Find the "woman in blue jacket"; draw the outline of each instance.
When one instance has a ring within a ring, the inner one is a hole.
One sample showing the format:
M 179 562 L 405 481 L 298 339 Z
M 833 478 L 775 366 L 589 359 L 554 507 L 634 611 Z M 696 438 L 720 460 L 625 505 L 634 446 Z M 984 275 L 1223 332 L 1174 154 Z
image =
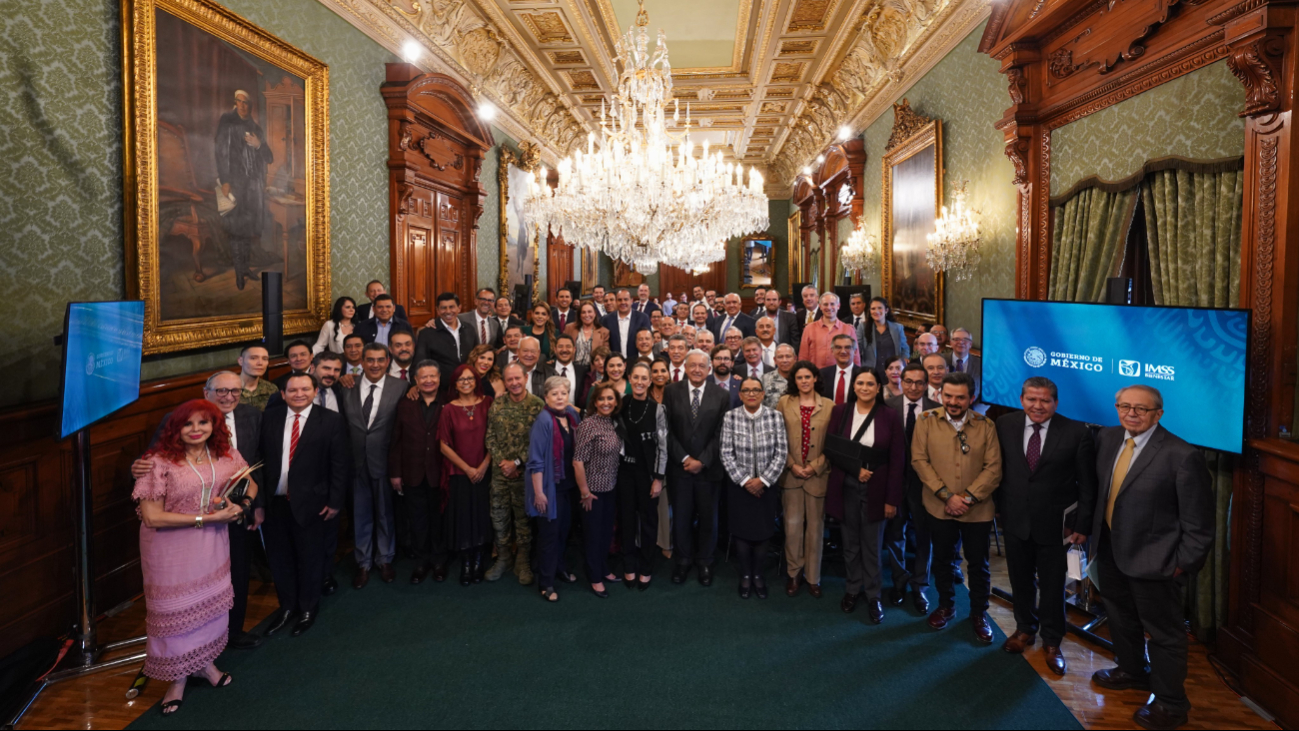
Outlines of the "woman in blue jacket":
M 573 465 L 576 429 L 581 417 L 569 403 L 570 387 L 568 379 L 554 375 L 545 381 L 542 391 L 546 406 L 533 424 L 524 484 L 531 487 L 531 495 L 524 501 L 527 515 L 537 518 L 537 576 L 540 593 L 547 601 L 556 602 L 559 598 L 554 586 L 556 576 L 566 583 L 574 583 L 578 578 L 563 567 L 563 556 L 568 540 L 572 514 L 572 505 L 577 488 Z

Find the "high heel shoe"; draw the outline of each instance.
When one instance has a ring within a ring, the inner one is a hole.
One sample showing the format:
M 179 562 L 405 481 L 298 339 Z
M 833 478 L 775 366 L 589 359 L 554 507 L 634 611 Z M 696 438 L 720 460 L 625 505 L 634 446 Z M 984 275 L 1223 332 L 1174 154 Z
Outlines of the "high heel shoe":
M 594 585 L 591 585 L 590 589 L 593 594 L 599 598 L 608 598 L 609 594 L 607 589 L 603 590 L 599 590 L 595 589 Z
M 642 577 L 638 576 L 637 589 L 642 592 L 646 591 L 649 589 L 652 582 L 652 577 Z M 641 581 L 640 578 L 646 578 L 650 580 Z
M 760 575 L 753 577 L 753 586 L 754 592 L 758 598 L 764 600 L 768 598 L 768 593 L 767 588 L 763 579 Z
M 738 590 L 738 593 L 741 599 L 746 599 L 750 598 L 752 590 L 752 586 L 750 578 L 746 576 L 741 578 Z
M 183 704 L 183 699 L 178 699 L 163 703 L 160 709 L 162 715 L 167 716 L 171 715 L 177 711 Z
M 470 557 L 466 556 L 462 561 L 461 572 L 459 582 L 462 586 L 468 586 L 472 583 L 473 577 L 472 562 Z
M 627 589 L 632 589 L 637 581 L 636 575 L 633 574 L 632 578 L 628 579 L 627 578 L 623 578 L 622 582 Z
M 485 572 L 483 556 L 484 554 L 483 549 L 480 548 L 474 552 L 472 572 L 472 583 L 477 584 L 482 583 L 485 576 Z

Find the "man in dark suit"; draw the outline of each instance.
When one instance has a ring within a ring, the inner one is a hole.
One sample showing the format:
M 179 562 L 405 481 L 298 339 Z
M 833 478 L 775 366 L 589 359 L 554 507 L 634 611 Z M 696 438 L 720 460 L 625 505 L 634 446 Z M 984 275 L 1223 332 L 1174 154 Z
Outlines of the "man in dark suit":
M 764 296 L 764 308 L 761 316 L 770 318 L 775 326 L 775 341 L 779 344 L 787 344 L 797 349 L 801 338 L 801 330 L 798 325 L 796 315 L 780 307 L 781 299 L 779 292 L 774 288 L 770 288 Z
M 499 349 L 505 344 L 504 339 L 506 331 L 511 327 L 525 328 L 525 323 L 519 318 L 512 314 L 512 303 L 508 296 L 502 295 L 497 297 L 494 309 L 495 317 L 499 327 L 499 337 L 492 345 Z
M 911 586 L 913 606 L 922 615 L 928 615 L 929 604 L 925 591 L 929 584 L 930 566 L 932 548 L 928 516 L 923 504 L 923 484 L 911 464 L 911 444 L 916 422 L 921 414 L 943 405 L 927 397 L 927 375 L 920 364 L 909 364 L 902 374 L 902 395 L 886 400 L 886 404 L 903 416 L 906 438 L 906 463 L 904 473 L 904 500 L 887 527 L 884 546 L 893 581 L 888 603 L 899 607 L 905 600 L 906 586 Z M 908 524 L 913 535 L 915 552 L 910 565 L 906 560 L 906 536 Z
M 741 312 L 741 301 L 739 295 L 735 293 L 728 293 L 723 299 L 725 314 L 714 319 L 712 329 L 717 343 L 722 343 L 725 339 L 725 334 L 733 327 L 741 331 L 742 337 L 756 336 L 755 326 L 756 322 L 751 316 Z
M 290 371 L 274 380 L 273 382 L 277 389 L 282 389 L 289 376 L 294 373 L 310 372 L 312 364 L 312 346 L 303 340 L 297 339 L 289 343 L 285 348 L 285 355 L 290 367 Z M 272 395 L 273 400 L 276 395 Z
M 676 562 L 671 582 L 683 584 L 693 562 L 699 565 L 699 582 L 705 586 L 711 586 L 713 576 L 712 565 L 717 542 L 717 510 L 720 486 L 726 474 L 720 455 L 720 444 L 723 419 L 729 408 L 728 394 L 711 382 L 708 373 L 709 355 L 695 349 L 686 356 L 687 380 L 667 385 L 664 397 L 668 426 L 668 481 L 673 512 L 674 556 Z
M 1203 567 L 1214 540 L 1215 505 L 1211 477 L 1202 453 L 1158 424 L 1163 414 L 1163 397 L 1156 388 L 1134 384 L 1115 395 L 1120 426 L 1103 429 L 1097 439 L 1097 473 L 1099 485 L 1091 535 L 1098 538 L 1099 575 L 1118 667 L 1093 673 L 1093 682 L 1107 689 L 1150 689 L 1155 699 L 1135 712 L 1134 720 L 1144 728 L 1169 729 L 1185 723 L 1191 705 L 1184 689 L 1188 648 L 1182 609 L 1182 592 L 1190 576 Z
M 632 299 L 629 291 L 621 288 L 616 294 L 617 312 L 608 314 L 601 320 L 601 325 L 609 330 L 608 346 L 612 352 L 618 352 L 630 359 L 635 355 L 635 336 L 641 330 L 652 330 L 650 319 L 645 313 L 632 311 Z
M 260 433 L 262 414 L 256 407 L 240 403 L 241 380 L 238 374 L 228 371 L 220 371 L 209 377 L 204 388 L 204 397 L 223 413 L 232 444 L 248 465 L 255 465 L 260 459 Z M 256 536 L 250 532 L 256 530 L 264 519 L 264 509 L 257 508 L 252 521 L 235 522 L 229 523 L 231 578 L 234 594 L 234 603 L 229 615 L 229 645 L 237 649 L 252 649 L 260 646 L 262 639 L 243 630 L 247 606 L 252 544 Z M 150 473 L 153 467 L 152 459 L 137 459 L 132 466 L 132 476 L 138 479 Z M 148 446 L 152 450 L 171 413 L 163 417 Z M 256 472 L 252 478 L 261 487 L 263 478 Z
M 858 374 L 867 369 L 853 364 L 853 354 L 856 348 L 856 341 L 845 333 L 833 337 L 831 348 L 836 364 L 821 369 L 821 395 L 839 405 L 854 399 L 853 384 Z
M 413 333 L 410 323 L 403 319 L 395 318 L 395 304 L 389 295 L 383 294 L 378 296 L 373 304 L 374 317 L 359 322 L 356 326 L 355 332 L 360 335 L 366 344 L 377 342 L 387 347 L 390 335 L 396 332 L 404 332 Z
M 479 289 L 476 295 L 476 306 L 474 310 L 461 314 L 459 318 L 462 324 L 467 326 L 477 334 L 478 342 L 490 344 L 496 348 L 501 339 L 501 322 L 495 315 L 495 308 L 497 301 L 495 290 L 489 287 Z
M 729 403 L 728 410 L 738 407 L 741 403 L 740 394 L 742 378 L 732 372 L 734 365 L 734 356 L 727 345 L 717 345 L 711 351 L 712 376 L 709 380 L 720 389 L 726 391 L 729 396 Z
M 559 376 L 568 380 L 570 384 L 571 401 L 577 408 L 581 409 L 585 407 L 585 394 L 580 391 L 587 375 L 588 368 L 573 362 L 576 350 L 575 345 L 571 337 L 566 335 L 558 335 L 555 340 L 552 348 L 555 358 L 554 363 L 549 366 L 553 375 Z M 533 391 L 540 396 L 540 391 Z
M 479 344 L 477 334 L 473 329 L 465 326 L 459 318 L 460 304 L 458 296 L 450 291 L 437 296 L 438 319 L 435 324 L 422 329 L 417 339 L 414 362 L 418 363 L 428 359 L 438 363 L 444 394 L 450 387 L 451 375 L 455 368 L 466 361 L 470 352 Z
M 547 378 L 556 374 L 549 366 L 541 361 L 540 342 L 535 338 L 529 336 L 522 339 L 518 350 L 518 362 L 524 367 L 525 375 L 525 389 L 530 393 L 544 398 L 544 384 Z
M 358 306 L 354 322 L 358 323 L 370 319 L 375 316 L 373 305 L 377 297 L 386 293 L 384 284 L 376 279 L 367 284 L 366 293 L 371 302 Z M 409 322 L 406 312 L 401 305 L 396 305 L 394 318 Z
M 755 321 L 764 314 L 765 308 L 765 296 L 768 289 L 764 287 L 757 287 L 754 291 L 754 300 L 755 306 L 748 313 Z
M 555 298 L 555 305 L 552 309 L 552 320 L 557 334 L 562 332 L 567 325 L 578 321 L 577 309 L 573 305 L 574 300 L 572 291 L 566 287 L 562 287 L 557 290 Z
M 764 374 L 775 369 L 766 365 L 763 358 L 763 345 L 757 336 L 743 339 L 741 346 L 741 354 L 735 357 L 737 364 L 734 369 L 736 374 L 741 377 L 752 377 L 761 380 Z
M 803 306 L 796 309 L 795 318 L 796 330 L 793 345 L 797 348 L 801 342 L 803 330 L 811 323 L 821 319 L 820 302 L 819 295 L 815 287 L 811 285 L 805 285 L 800 293 Z
M 280 607 L 273 615 L 265 635 L 272 636 L 285 630 L 295 618 L 291 633 L 295 637 L 310 629 L 317 616 L 323 580 L 324 535 L 326 522 L 336 517 L 342 505 L 351 470 L 346 422 L 340 414 L 313 405 L 318 384 L 314 376 L 303 374 L 290 377 L 283 393 L 283 404 L 266 410 L 260 435 L 263 466 L 258 505 L 265 509 L 264 537 Z
M 1016 629 L 1003 645 L 1005 651 L 1018 655 L 1034 644 L 1040 626 L 1046 664 L 1056 675 L 1064 675 L 1067 667 L 1059 646 L 1066 630 L 1065 588 L 1068 546 L 1085 542 L 1090 531 L 1096 496 L 1095 448 L 1089 426 L 1056 413 L 1059 393 L 1055 384 L 1045 377 L 1032 377 L 1023 384 L 1020 398 L 1023 410 L 1004 415 L 996 421 L 1002 453 L 1003 478 L 995 497 L 1004 536 L 1007 566 L 1014 598 Z
M 661 312 L 661 307 L 650 299 L 650 287 L 646 284 L 642 283 L 638 287 L 636 300 L 633 305 L 633 311 L 642 313 L 648 316 L 657 311 Z
M 405 397 L 410 382 L 388 376 L 390 355 L 387 348 L 377 343 L 366 345 L 363 357 L 364 376 L 345 395 L 345 412 L 350 436 L 354 474 L 352 486 L 356 568 L 353 586 L 358 590 L 367 585 L 371 569 L 377 566 L 382 580 L 389 584 L 396 578 L 392 563 L 395 557 L 395 529 L 393 494 L 388 482 L 388 451 L 398 403 Z
M 970 332 L 964 328 L 957 328 L 951 332 L 951 350 L 948 359 L 949 372 L 962 372 L 970 374 L 975 382 L 974 402 L 977 403 L 981 400 L 982 370 L 981 357 L 970 353 L 973 341 Z

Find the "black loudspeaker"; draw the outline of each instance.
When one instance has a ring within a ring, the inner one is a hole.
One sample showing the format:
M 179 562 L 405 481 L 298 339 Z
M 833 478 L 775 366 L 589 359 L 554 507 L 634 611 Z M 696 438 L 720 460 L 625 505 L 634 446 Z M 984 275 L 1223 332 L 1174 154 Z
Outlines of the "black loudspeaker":
M 283 328 L 283 313 L 282 272 L 264 271 L 261 274 L 262 294 L 263 344 L 271 354 L 279 354 L 283 352 L 284 335 Z
M 853 316 L 850 308 L 849 301 L 851 295 L 860 293 L 868 304 L 872 296 L 870 285 L 842 285 L 834 287 L 834 292 L 840 299 L 840 306 L 838 316 L 841 321 L 847 322 L 851 322 Z
M 516 313 L 526 313 L 531 308 L 532 300 L 532 275 L 525 275 L 523 284 L 515 285 L 514 292 L 514 305 Z M 526 314 L 522 315 L 516 315 L 527 321 Z
M 1131 304 L 1131 300 L 1132 278 L 1112 277 L 1107 279 L 1106 286 L 1106 295 L 1105 302 L 1108 304 L 1118 304 L 1120 305 Z
M 564 283 L 563 288 L 567 288 L 575 301 L 580 297 L 582 290 L 582 281 L 570 280 Z

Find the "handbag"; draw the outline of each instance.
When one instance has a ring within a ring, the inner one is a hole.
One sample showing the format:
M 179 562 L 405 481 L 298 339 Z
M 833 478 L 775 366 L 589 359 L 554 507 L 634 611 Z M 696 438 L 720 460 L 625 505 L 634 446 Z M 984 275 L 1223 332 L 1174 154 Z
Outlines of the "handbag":
M 860 438 L 874 421 L 878 409 L 873 409 L 851 439 L 834 433 L 827 435 L 823 451 L 832 465 L 850 475 L 857 476 L 863 467 L 869 469 L 879 451 L 861 444 Z M 844 418 L 848 418 L 846 412 Z

